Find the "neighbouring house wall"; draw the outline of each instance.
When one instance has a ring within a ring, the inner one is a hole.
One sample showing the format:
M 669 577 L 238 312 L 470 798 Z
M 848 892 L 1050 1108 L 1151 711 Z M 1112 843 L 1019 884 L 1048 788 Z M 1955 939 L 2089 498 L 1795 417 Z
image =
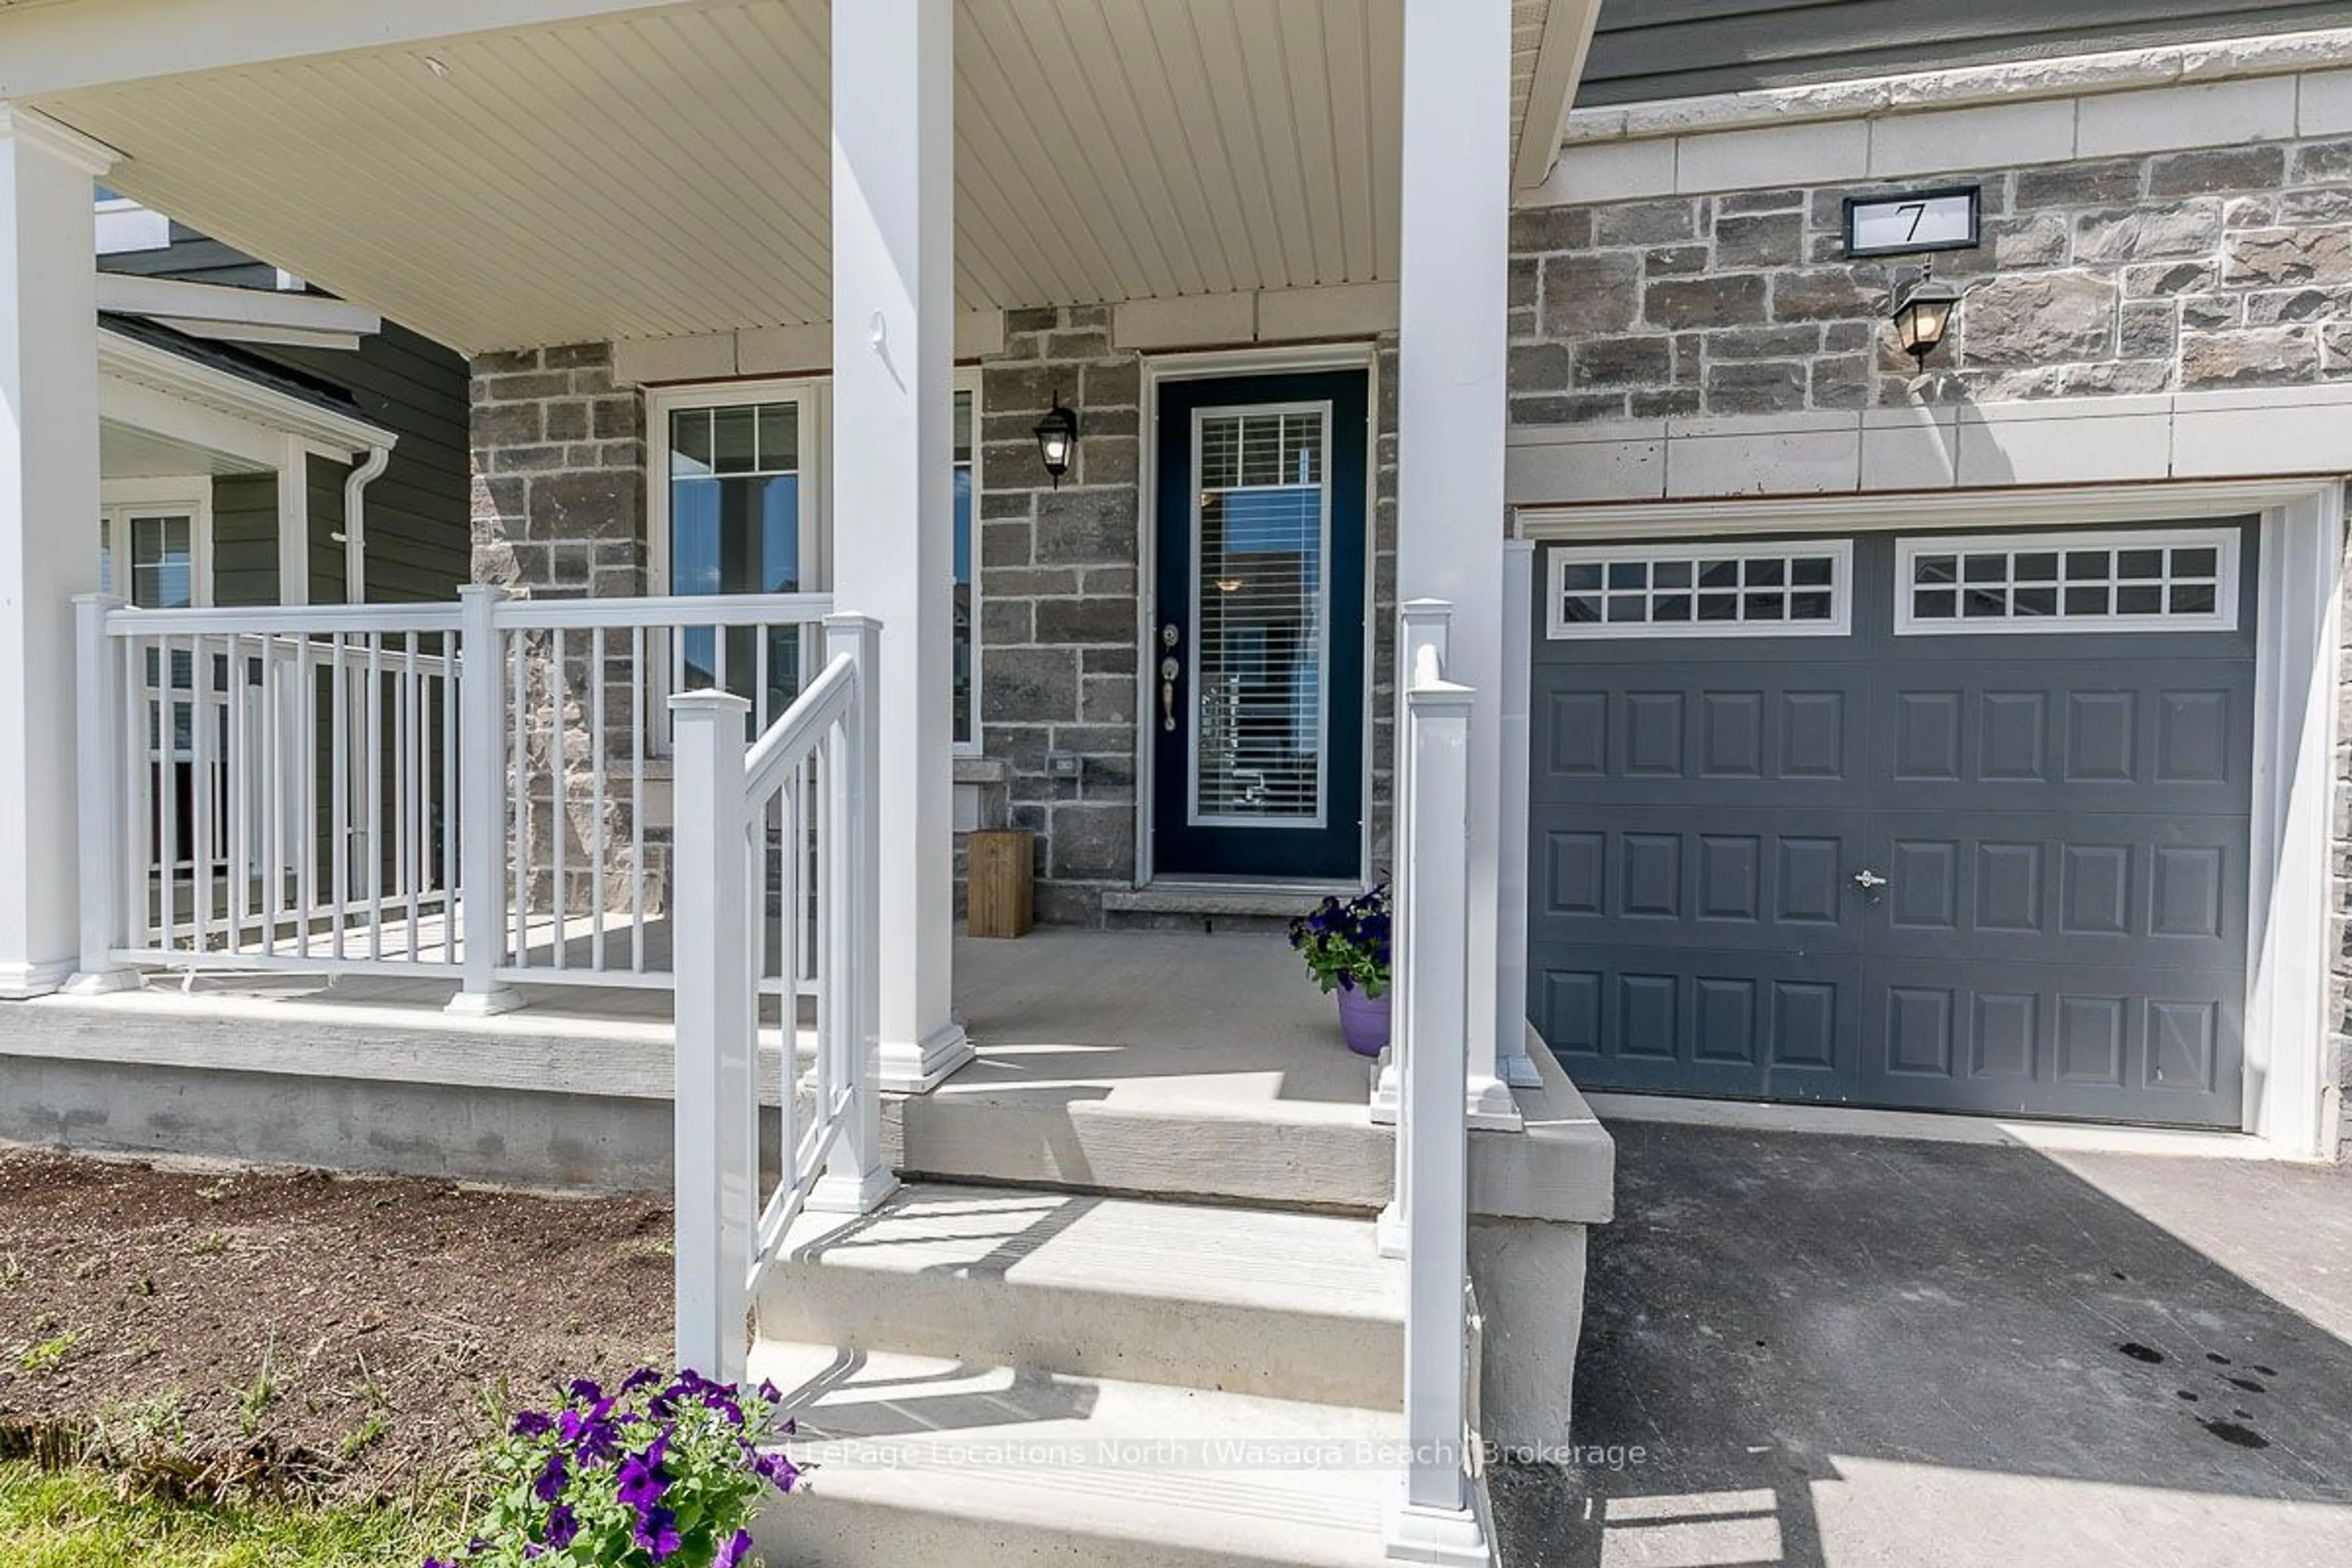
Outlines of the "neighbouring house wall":
M 446 602 L 471 575 L 471 541 L 468 524 L 468 389 L 466 363 L 460 355 L 388 321 L 355 352 L 257 347 L 257 354 L 336 385 L 350 396 L 364 418 L 398 437 L 386 468 L 364 489 L 365 599 L 371 603 Z M 313 602 L 333 602 L 341 598 L 345 570 L 337 542 L 332 563 L 314 556 Z M 331 465 L 334 512 L 340 518 L 349 465 Z
M 265 605 L 278 603 L 278 523 L 274 474 L 221 476 L 213 479 L 213 591 L 215 604 L 222 605 Z

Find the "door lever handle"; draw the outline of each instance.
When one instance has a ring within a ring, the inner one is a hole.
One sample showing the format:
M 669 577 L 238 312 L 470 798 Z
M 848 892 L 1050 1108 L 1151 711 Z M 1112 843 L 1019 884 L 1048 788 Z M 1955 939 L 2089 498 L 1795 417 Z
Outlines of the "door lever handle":
M 1174 710 L 1176 695 L 1175 681 L 1181 668 L 1173 657 L 1163 658 L 1160 669 L 1161 679 L 1160 692 L 1163 724 L 1163 731 L 1173 732 L 1178 727 Z
M 1866 892 L 1873 892 L 1888 885 L 1887 879 L 1868 869 L 1864 869 L 1853 876 L 1852 879 L 1856 887 Z

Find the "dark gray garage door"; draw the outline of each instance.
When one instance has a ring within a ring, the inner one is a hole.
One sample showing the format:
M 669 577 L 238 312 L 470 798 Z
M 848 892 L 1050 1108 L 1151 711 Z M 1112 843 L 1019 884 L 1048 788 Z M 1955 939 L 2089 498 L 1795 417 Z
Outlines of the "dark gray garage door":
M 1538 576 L 1531 787 L 1530 1016 L 1571 1076 L 1584 1087 L 2213 1126 L 2240 1124 L 2253 679 L 2253 529 L 2237 524 L 2092 531 L 1551 548 Z

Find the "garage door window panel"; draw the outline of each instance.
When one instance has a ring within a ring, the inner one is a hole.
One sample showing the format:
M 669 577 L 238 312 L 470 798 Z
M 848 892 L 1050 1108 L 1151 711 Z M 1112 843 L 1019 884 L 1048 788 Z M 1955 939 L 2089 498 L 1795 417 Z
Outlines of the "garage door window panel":
M 2236 625 L 2239 536 L 2235 531 L 2198 529 L 1907 539 L 1897 547 L 1895 629 L 1899 635 L 2116 631 L 2233 630 Z
M 1796 541 L 1754 544 L 1582 547 L 1557 550 L 1551 555 L 1548 635 L 1554 639 L 1582 637 L 1644 637 L 1843 635 L 1850 626 L 1851 544 L 1844 541 Z

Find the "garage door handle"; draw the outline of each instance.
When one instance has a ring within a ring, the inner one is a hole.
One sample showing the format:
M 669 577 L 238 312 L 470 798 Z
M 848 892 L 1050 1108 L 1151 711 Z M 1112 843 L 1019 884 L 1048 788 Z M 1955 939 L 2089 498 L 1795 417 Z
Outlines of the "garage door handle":
M 1873 892 L 1887 885 L 1887 880 L 1868 868 L 1855 874 L 1852 879 L 1854 885 L 1865 892 Z

